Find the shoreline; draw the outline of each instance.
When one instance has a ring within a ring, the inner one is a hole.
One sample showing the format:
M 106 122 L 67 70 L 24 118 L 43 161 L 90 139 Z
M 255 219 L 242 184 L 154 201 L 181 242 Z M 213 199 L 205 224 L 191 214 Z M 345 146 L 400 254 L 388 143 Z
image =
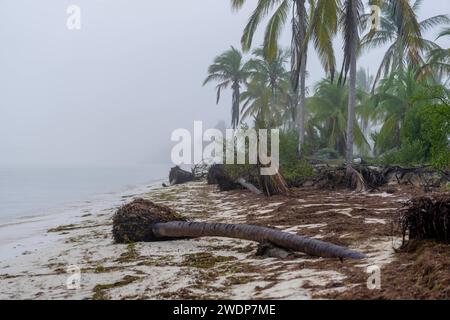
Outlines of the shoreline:
M 80 223 L 83 218 L 90 216 L 94 212 L 102 211 L 116 207 L 126 202 L 129 198 L 145 194 L 154 189 L 158 188 L 165 179 L 157 179 L 145 184 L 115 192 L 111 192 L 96 194 L 82 200 L 73 201 L 45 210 L 42 209 L 32 215 L 28 214 L 13 219 L 0 222 L 0 260 L 5 261 L 13 259 L 22 253 L 41 249 L 58 238 L 49 236 L 48 230 L 63 225 L 67 225 Z

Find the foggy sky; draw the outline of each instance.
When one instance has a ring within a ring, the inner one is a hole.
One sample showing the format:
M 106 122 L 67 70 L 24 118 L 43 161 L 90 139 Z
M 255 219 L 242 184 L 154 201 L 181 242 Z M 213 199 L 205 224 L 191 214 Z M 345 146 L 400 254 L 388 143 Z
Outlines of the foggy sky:
M 0 166 L 18 167 L 22 166 L 39 167 L 124 166 L 168 162 L 172 145 L 170 134 L 176 128 L 192 129 L 194 120 L 203 120 L 206 127 L 213 127 L 222 119 L 230 121 L 230 92 L 224 92 L 220 105 L 216 107 L 214 85 L 202 87 L 208 66 L 216 55 L 234 45 L 238 48 L 243 29 L 256 1 L 249 1 L 242 11 L 234 12 L 230 9 L 229 0 L 180 0 L 170 1 L 135 0 L 0 0 Z M 450 1 L 424 0 L 421 17 L 450 12 Z M 73 4 L 81 6 L 81 30 L 71 31 L 66 28 L 67 7 Z M 323 77 L 323 71 L 312 50 L 308 67 L 310 76 L 307 83 L 311 86 Z M 364 56 L 358 63 L 374 73 L 383 53 L 381 49 Z M 339 64 L 342 57 L 340 43 L 335 47 Z M 287 47 L 291 41 L 287 31 L 283 38 L 283 45 Z M 261 33 L 254 42 L 260 43 Z M 450 46 L 442 40 L 441 45 Z

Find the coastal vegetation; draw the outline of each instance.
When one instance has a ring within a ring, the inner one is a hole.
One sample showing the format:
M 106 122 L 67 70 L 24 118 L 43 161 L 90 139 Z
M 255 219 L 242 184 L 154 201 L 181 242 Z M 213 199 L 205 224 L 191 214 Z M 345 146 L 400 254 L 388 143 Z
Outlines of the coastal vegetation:
M 359 0 L 319 0 L 315 1 L 297 0 L 259 0 L 244 30 L 241 41 L 242 51 L 234 47 L 219 55 L 209 69 L 205 83 L 217 82 L 217 102 L 225 88 L 232 87 L 232 127 L 281 129 L 281 171 L 287 180 L 292 181 L 310 173 L 311 169 L 308 165 L 312 160 L 329 160 L 346 165 L 348 175 L 354 175 L 354 159 L 363 159 L 367 164 L 412 166 L 424 165 L 448 172 L 450 161 L 450 108 L 449 103 L 450 49 L 439 46 L 435 40 L 450 38 L 448 15 L 438 15 L 421 20 L 417 17 L 423 1 L 400 0 L 372 1 L 367 3 Z M 309 88 L 305 85 L 308 74 L 308 49 L 311 45 L 314 49 L 324 68 L 325 78 Z M 379 47 L 387 47 L 375 76 L 358 66 L 358 59 L 370 50 Z M 289 24 L 292 40 L 290 48 L 282 48 L 279 39 L 284 27 Z M 254 36 L 263 21 L 267 21 L 263 44 L 254 48 Z M 232 7 L 238 11 L 245 4 L 246 0 L 231 0 Z M 380 17 L 374 17 L 374 12 L 368 13 L 369 5 L 380 7 Z M 341 41 L 342 51 L 336 46 Z

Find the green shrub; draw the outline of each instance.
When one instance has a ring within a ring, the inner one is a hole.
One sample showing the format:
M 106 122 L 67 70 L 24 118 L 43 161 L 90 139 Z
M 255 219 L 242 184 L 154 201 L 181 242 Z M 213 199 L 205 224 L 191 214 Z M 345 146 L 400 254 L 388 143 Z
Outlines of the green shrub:
M 294 187 L 300 187 L 305 181 L 314 176 L 314 172 L 313 168 L 307 161 L 301 160 L 295 159 L 297 160 L 287 163 L 281 165 L 281 171 L 285 179 L 289 186 Z
M 401 148 L 397 150 L 393 150 L 383 155 L 381 159 L 381 163 L 387 165 L 413 165 L 425 163 L 427 158 L 427 147 L 423 145 L 423 141 L 418 140 L 409 142 L 404 143 Z
M 444 103 L 444 104 L 426 106 L 419 114 L 422 121 L 422 126 L 421 131 L 423 138 L 431 147 L 431 163 L 436 167 L 441 169 L 450 168 L 450 148 L 449 144 L 450 132 L 450 106 Z
M 286 132 L 280 132 L 280 163 L 281 171 L 287 183 L 291 186 L 300 186 L 309 178 L 313 176 L 313 168 L 307 161 L 303 160 L 299 160 L 297 156 L 298 136 L 297 131 L 290 131 Z

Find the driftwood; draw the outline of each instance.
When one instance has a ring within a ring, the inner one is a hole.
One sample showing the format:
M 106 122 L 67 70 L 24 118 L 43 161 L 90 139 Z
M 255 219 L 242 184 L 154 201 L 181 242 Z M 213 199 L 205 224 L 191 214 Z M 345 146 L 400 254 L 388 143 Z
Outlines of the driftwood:
M 364 255 L 355 251 L 329 243 L 268 228 L 258 226 L 242 224 L 230 224 L 195 222 L 188 222 L 171 209 L 158 205 L 146 200 L 139 199 L 120 208 L 113 217 L 113 236 L 115 241 L 119 243 L 147 241 L 147 242 L 171 240 L 181 238 L 193 238 L 209 236 L 235 238 L 255 241 L 260 243 L 269 242 L 281 248 L 305 253 L 310 255 L 328 258 L 351 259 L 364 259 Z

